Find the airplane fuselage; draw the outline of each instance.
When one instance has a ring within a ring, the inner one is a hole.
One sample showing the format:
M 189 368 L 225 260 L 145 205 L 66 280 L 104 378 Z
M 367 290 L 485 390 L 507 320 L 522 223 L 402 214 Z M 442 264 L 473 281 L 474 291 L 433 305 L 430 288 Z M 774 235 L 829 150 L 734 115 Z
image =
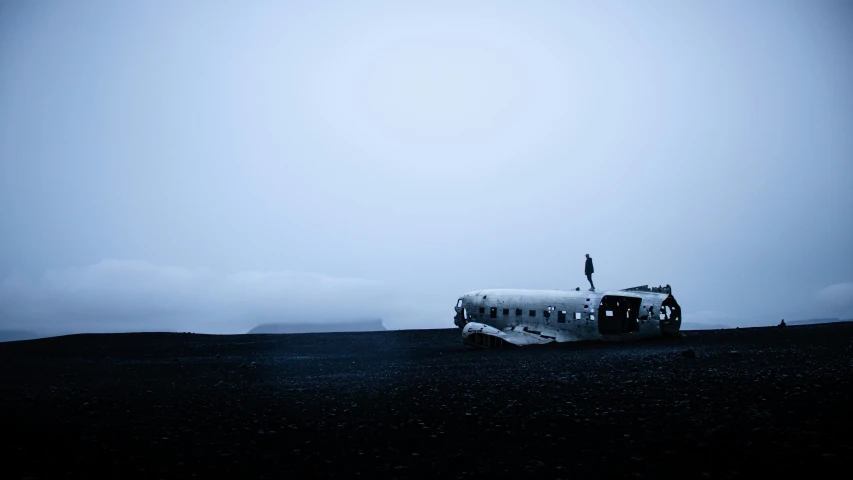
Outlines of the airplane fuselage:
M 455 324 L 462 328 L 463 342 L 470 345 L 499 346 L 504 344 L 525 345 L 554 342 L 586 341 L 590 340 L 619 341 L 677 335 L 681 324 L 680 307 L 669 292 L 623 290 L 600 292 L 569 290 L 488 289 L 469 292 L 459 298 L 456 305 Z

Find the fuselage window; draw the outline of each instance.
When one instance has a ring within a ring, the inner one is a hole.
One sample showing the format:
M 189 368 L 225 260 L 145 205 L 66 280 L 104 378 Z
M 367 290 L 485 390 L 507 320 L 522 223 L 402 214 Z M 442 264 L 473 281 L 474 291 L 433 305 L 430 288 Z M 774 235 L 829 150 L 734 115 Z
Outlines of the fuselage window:
M 536 311 L 534 310 L 529 310 L 529 316 L 531 317 L 535 317 L 536 315 Z
M 522 314 L 522 309 L 516 309 L 516 316 L 521 316 Z
M 457 307 L 461 307 L 462 305 L 462 299 L 460 298 L 457 303 Z
M 484 307 L 479 307 L 479 313 L 482 314 L 483 314 L 485 310 L 484 311 Z
M 509 309 L 505 309 L 507 308 L 503 309 L 503 315 L 509 315 Z
M 490 318 L 496 318 L 497 314 L 497 308 L 495 307 L 491 307 L 490 310 Z
M 550 311 L 548 310 L 544 310 L 543 313 L 544 317 L 546 318 L 550 318 Z
M 575 312 L 575 320 L 581 320 L 581 313 L 579 312 Z
M 565 311 L 560 311 L 558 315 L 558 323 L 565 323 L 566 321 L 567 312 Z

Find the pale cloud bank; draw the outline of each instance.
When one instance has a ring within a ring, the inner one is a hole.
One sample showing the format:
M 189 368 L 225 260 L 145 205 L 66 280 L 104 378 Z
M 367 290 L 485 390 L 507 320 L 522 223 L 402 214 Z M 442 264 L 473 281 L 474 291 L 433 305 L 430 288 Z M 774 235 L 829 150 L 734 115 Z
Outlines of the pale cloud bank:
M 381 282 L 360 278 L 347 278 L 295 271 L 245 271 L 225 273 L 206 268 L 194 268 L 153 264 L 145 261 L 108 259 L 93 265 L 49 271 L 36 280 L 12 274 L 0 282 L 0 329 L 30 330 L 38 333 L 55 334 L 84 332 L 139 331 L 191 331 L 201 333 L 244 333 L 260 323 L 277 322 L 331 322 L 380 317 L 388 329 L 425 328 L 453 328 L 452 321 L 454 298 L 448 298 L 445 304 L 432 297 L 419 297 L 416 289 L 405 290 Z M 813 291 L 810 300 L 793 306 L 794 310 L 777 312 L 758 318 L 736 310 L 693 310 L 685 306 L 683 329 L 725 328 L 776 325 L 781 317 L 789 320 L 836 317 L 846 319 L 853 315 L 853 282 L 841 282 Z
M 845 320 L 853 318 L 853 282 L 841 282 L 824 287 L 790 304 L 787 311 L 777 306 L 772 308 L 766 315 L 759 316 L 739 314 L 736 308 L 731 311 L 705 310 L 694 312 L 686 311 L 683 325 L 684 329 L 728 328 L 776 325 L 784 318 L 788 322 L 801 320 L 824 319 L 836 319 Z
M 210 270 L 156 265 L 144 261 L 105 260 L 90 266 L 49 271 L 36 281 L 18 276 L 8 276 L 0 285 L 0 316 L 3 328 L 57 332 L 146 331 L 155 330 L 215 333 L 243 333 L 259 323 L 289 321 L 308 322 L 337 321 L 369 317 L 394 322 L 399 298 L 391 288 L 378 282 L 356 278 L 338 278 L 318 274 L 288 271 L 246 271 L 234 273 L 221 273 Z
M 853 281 L 833 284 L 822 289 L 818 292 L 817 298 L 822 305 L 829 309 L 841 311 L 850 314 L 853 310 Z

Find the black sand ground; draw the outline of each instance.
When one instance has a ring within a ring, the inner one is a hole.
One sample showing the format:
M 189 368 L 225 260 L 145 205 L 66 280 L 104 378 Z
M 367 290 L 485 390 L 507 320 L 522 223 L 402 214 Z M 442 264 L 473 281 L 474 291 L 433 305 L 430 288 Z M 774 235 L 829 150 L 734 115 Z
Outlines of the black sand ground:
M 0 344 L 1 478 L 296 478 L 315 475 L 370 478 L 537 476 L 543 478 L 601 477 L 746 478 L 757 472 L 770 475 L 797 473 L 820 478 L 847 478 L 853 446 L 851 387 L 852 323 L 827 325 L 693 332 L 683 339 L 616 345 L 569 344 L 498 350 L 472 350 L 462 346 L 458 330 L 396 331 L 370 333 L 218 336 L 179 334 L 83 335 Z

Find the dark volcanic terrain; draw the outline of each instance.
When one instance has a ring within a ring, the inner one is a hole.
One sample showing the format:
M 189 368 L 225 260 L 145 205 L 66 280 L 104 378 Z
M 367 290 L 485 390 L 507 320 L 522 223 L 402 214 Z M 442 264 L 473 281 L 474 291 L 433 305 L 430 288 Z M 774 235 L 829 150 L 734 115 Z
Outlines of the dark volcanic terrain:
M 683 339 L 624 344 L 569 344 L 476 351 L 462 346 L 458 329 L 436 330 L 280 335 L 109 334 L 69 336 L 0 344 L 0 406 L 4 478 L 295 478 L 319 475 L 352 478 L 392 478 L 545 477 L 747 478 L 756 473 L 772 476 L 795 473 L 825 478 L 845 478 L 853 452 L 851 384 L 852 323 L 691 332 Z

